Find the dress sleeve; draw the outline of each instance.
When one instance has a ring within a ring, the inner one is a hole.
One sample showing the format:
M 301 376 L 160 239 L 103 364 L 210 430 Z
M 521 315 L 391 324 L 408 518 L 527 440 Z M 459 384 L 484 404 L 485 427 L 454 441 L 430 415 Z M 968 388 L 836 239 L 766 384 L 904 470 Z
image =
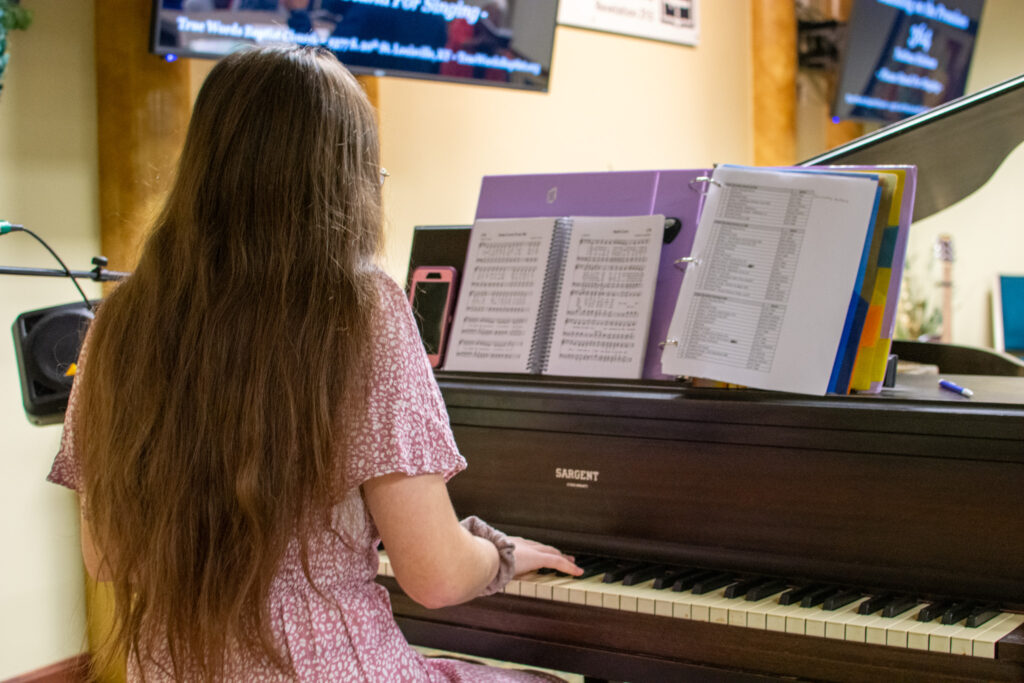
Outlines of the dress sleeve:
M 47 477 L 47 481 L 58 484 L 82 493 L 80 456 L 76 449 L 74 432 L 78 414 L 77 407 L 77 399 L 89 338 L 87 334 L 80 350 L 76 364 L 76 371 L 64 417 L 63 428 L 59 449 Z
M 440 474 L 447 480 L 466 467 L 454 441 L 444 403 L 425 352 L 409 303 L 400 287 L 382 272 L 379 277 L 380 303 L 371 338 L 366 378 L 367 392 L 362 410 L 357 414 L 346 414 L 342 422 L 345 433 L 344 473 L 346 487 L 355 487 L 372 478 L 393 473 L 402 473 L 407 475 Z

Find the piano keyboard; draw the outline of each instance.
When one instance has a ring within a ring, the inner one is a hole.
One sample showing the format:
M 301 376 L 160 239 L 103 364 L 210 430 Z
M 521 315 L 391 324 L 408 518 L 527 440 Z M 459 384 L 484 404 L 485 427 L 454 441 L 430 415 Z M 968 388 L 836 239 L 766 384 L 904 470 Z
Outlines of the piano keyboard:
M 745 581 L 725 573 L 672 568 L 577 555 L 577 563 L 586 571 L 580 579 L 553 573 L 534 572 L 510 581 L 503 592 L 513 595 L 681 619 L 879 645 L 995 659 L 997 642 L 1024 624 L 1024 615 L 962 603 L 937 604 L 894 596 L 866 595 L 832 586 L 800 587 L 758 578 Z M 381 550 L 379 575 L 394 576 L 386 554 Z

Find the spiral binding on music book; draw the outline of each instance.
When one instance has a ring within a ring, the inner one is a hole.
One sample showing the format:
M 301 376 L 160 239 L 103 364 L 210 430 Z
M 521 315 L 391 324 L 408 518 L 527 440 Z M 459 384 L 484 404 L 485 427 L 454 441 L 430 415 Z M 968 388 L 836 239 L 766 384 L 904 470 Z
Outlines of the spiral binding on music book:
M 571 217 L 562 217 L 555 220 L 555 231 L 544 274 L 544 286 L 542 291 L 537 324 L 531 342 L 527 372 L 535 374 L 546 372 L 548 360 L 553 338 L 556 308 L 561 295 L 562 285 L 562 271 L 567 255 L 573 222 Z

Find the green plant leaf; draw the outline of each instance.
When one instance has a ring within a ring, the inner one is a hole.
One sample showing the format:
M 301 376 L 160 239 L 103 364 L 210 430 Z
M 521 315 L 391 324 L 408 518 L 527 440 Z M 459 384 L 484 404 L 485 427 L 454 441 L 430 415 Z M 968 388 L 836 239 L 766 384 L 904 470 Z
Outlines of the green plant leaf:
M 5 28 L 9 30 L 25 30 L 31 25 L 33 18 L 33 13 L 27 9 L 11 3 L 7 0 L 0 0 L 0 23 Z

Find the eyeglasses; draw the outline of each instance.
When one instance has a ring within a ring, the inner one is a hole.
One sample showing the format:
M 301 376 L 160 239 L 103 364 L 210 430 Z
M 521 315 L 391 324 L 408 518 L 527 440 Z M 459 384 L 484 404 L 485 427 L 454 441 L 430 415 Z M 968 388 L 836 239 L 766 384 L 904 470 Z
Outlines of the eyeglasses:
M 390 175 L 386 168 L 381 167 L 379 173 L 380 181 L 380 185 L 383 186 L 386 180 Z

